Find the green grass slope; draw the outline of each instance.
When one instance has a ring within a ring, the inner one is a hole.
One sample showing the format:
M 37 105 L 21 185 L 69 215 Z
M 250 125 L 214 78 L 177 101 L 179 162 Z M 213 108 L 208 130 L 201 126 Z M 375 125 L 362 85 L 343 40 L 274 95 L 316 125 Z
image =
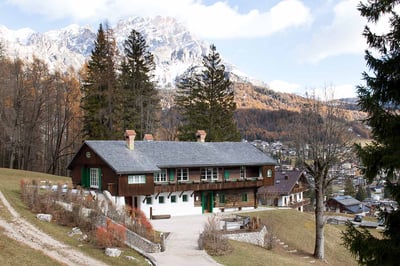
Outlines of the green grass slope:
M 313 256 L 315 233 L 315 228 L 314 215 L 311 213 L 303 213 L 295 210 L 280 209 L 250 213 L 251 216 L 258 216 L 263 224 L 267 224 L 270 229 L 280 241 L 275 241 L 275 245 L 273 249 L 269 250 L 249 244 L 240 243 L 233 240 L 234 252 L 230 255 L 218 257 L 213 257 L 216 261 L 224 265 L 232 266 L 237 265 L 261 265 L 272 265 L 276 266 L 293 265 L 344 265 L 349 266 L 354 265 L 358 265 L 354 258 L 341 244 L 341 232 L 346 227 L 326 224 L 325 227 L 325 261 L 314 260 Z

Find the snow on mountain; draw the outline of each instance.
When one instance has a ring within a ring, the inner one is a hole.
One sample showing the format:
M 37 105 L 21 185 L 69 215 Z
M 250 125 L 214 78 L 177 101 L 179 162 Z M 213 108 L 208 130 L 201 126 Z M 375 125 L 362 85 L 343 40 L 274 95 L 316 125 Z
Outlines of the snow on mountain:
M 123 43 L 133 29 L 140 32 L 145 38 L 150 51 L 154 56 L 156 65 L 155 78 L 161 89 L 174 87 L 176 78 L 187 70 L 190 66 L 201 65 L 203 55 L 208 54 L 209 44 L 197 38 L 187 30 L 185 26 L 173 18 L 169 17 L 156 16 L 147 18 L 137 17 L 121 20 L 112 28 L 121 54 L 123 53 Z M 51 70 L 58 70 L 62 71 L 70 67 L 79 70 L 91 54 L 98 29 L 93 29 L 87 26 L 80 26 L 75 24 L 64 28 L 41 33 L 26 28 L 15 31 L 10 30 L 0 24 L 0 40 L 4 45 L 6 53 L 11 57 L 17 57 L 31 61 L 34 56 L 46 62 Z M 234 81 L 247 81 L 259 86 L 267 86 L 265 83 L 252 79 L 228 62 L 224 62 L 227 71 L 231 73 L 230 77 Z

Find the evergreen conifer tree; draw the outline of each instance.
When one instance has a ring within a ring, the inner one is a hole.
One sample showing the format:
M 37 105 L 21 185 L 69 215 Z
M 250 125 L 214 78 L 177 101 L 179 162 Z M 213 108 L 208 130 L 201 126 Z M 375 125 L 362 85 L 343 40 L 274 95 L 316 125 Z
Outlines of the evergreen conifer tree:
M 350 196 L 355 197 L 356 193 L 355 189 L 354 188 L 352 178 L 348 177 L 349 178 L 346 178 L 344 190 L 345 195 L 349 195 Z
M 234 93 L 230 82 L 225 73 L 225 67 L 221 62 L 221 58 L 214 45 L 210 45 L 210 50 L 208 55 L 203 57 L 203 63 L 201 73 L 198 73 L 196 66 L 191 68 L 178 84 L 178 92 L 176 98 L 176 102 L 183 119 L 183 123 L 179 130 L 179 140 L 195 140 L 195 132 L 200 129 L 207 132 L 206 140 L 211 142 L 224 141 L 239 141 L 241 137 L 234 120 L 234 113 L 236 109 L 236 104 L 234 101 Z
M 120 130 L 118 126 L 118 88 L 116 79 L 115 62 L 114 62 L 117 51 L 115 41 L 112 32 L 108 27 L 104 30 L 102 24 L 100 24 L 95 43 L 95 47 L 87 64 L 87 68 L 83 83 L 83 96 L 81 100 L 81 106 L 84 111 L 83 120 L 83 135 L 89 139 L 113 139 L 118 135 Z
M 400 186 L 398 185 L 400 164 L 400 72 L 399 64 L 400 60 L 400 18 L 396 10 L 399 6 L 400 0 L 394 1 L 372 1 L 362 2 L 359 7 L 362 16 L 366 17 L 370 23 L 376 23 L 384 16 L 389 16 L 390 30 L 380 35 L 373 33 L 367 25 L 364 30 L 364 34 L 371 49 L 378 51 L 380 55 L 377 55 L 371 51 L 366 51 L 365 58 L 370 71 L 362 73 L 367 86 L 358 86 L 359 103 L 362 110 L 368 113 L 367 123 L 372 130 L 373 143 L 361 148 L 360 144 L 356 147 L 365 168 L 366 177 L 372 181 L 376 176 L 387 178 L 387 187 L 396 201 L 400 204 Z M 357 258 L 360 264 L 371 265 L 398 265 L 398 259 L 400 255 L 400 209 L 388 214 L 383 238 L 376 238 L 366 230 L 359 231 L 349 223 L 342 237 L 345 245 Z
M 362 201 L 366 198 L 367 198 L 367 194 L 366 190 L 364 186 L 360 184 L 359 186 L 356 194 L 355 197 L 357 200 Z
M 157 89 L 152 81 L 153 76 L 152 72 L 155 68 L 153 55 L 148 51 L 148 47 L 144 38 L 139 32 L 133 29 L 124 43 L 124 50 L 125 54 L 121 68 L 120 85 L 121 83 L 123 97 L 122 106 L 123 113 L 122 118 L 122 127 L 125 129 L 135 129 L 139 138 L 143 138 L 144 134 L 149 133 L 155 133 L 159 122 L 160 100 Z

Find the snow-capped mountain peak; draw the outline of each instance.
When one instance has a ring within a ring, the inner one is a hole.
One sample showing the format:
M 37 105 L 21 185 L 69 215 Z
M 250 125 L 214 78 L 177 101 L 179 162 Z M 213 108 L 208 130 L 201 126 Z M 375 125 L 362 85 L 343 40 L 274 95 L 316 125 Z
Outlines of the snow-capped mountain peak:
M 172 17 L 155 16 L 157 17 L 134 17 L 119 21 L 112 29 L 121 54 L 123 50 L 123 43 L 133 29 L 140 32 L 145 38 L 150 51 L 154 56 L 156 67 L 154 75 L 160 88 L 167 88 L 174 87 L 176 77 L 185 72 L 190 66 L 201 65 L 202 56 L 208 53 L 209 44 L 199 39 L 187 30 L 185 26 Z M 45 61 L 51 70 L 64 70 L 72 66 L 75 70 L 79 70 L 90 56 L 94 47 L 97 31 L 88 26 L 81 26 L 74 24 L 63 28 L 41 33 L 26 28 L 14 31 L 0 25 L 0 40 L 3 44 L 6 52 L 10 57 L 17 57 L 29 60 L 34 56 Z M 232 73 L 231 78 L 243 81 L 254 82 L 240 71 L 234 65 L 224 62 L 227 70 Z

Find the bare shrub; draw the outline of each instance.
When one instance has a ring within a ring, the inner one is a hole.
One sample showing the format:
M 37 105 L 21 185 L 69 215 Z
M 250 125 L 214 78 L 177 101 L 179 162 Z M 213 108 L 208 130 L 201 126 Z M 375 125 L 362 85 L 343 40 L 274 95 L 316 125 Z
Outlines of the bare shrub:
M 252 217 L 251 222 L 249 228 L 252 230 L 256 230 L 260 228 L 260 219 L 257 215 L 257 217 Z
M 269 225 L 268 227 L 266 224 L 267 231 L 264 236 L 264 247 L 268 250 L 272 250 L 275 246 L 275 244 L 276 236 L 272 227 L 272 226 Z
M 68 226 L 72 227 L 76 226 L 76 224 L 74 220 L 73 213 L 65 209 L 61 206 L 59 205 L 55 205 L 55 207 L 53 211 L 52 210 L 53 220 L 58 224 L 64 226 Z
M 109 247 L 120 247 L 124 246 L 124 243 L 126 239 L 126 227 L 122 225 L 113 222 L 108 218 L 106 218 L 106 224 L 107 225 L 98 227 L 96 230 L 95 237 L 96 235 L 96 241 L 99 246 L 104 248 Z
M 216 216 L 212 216 L 208 218 L 208 222 L 205 224 L 203 232 L 200 236 L 199 243 L 199 247 L 206 250 L 209 255 L 216 256 L 220 256 L 228 254 L 232 252 L 234 247 L 229 243 L 228 239 L 224 238 L 222 233 L 219 227 L 219 221 Z

